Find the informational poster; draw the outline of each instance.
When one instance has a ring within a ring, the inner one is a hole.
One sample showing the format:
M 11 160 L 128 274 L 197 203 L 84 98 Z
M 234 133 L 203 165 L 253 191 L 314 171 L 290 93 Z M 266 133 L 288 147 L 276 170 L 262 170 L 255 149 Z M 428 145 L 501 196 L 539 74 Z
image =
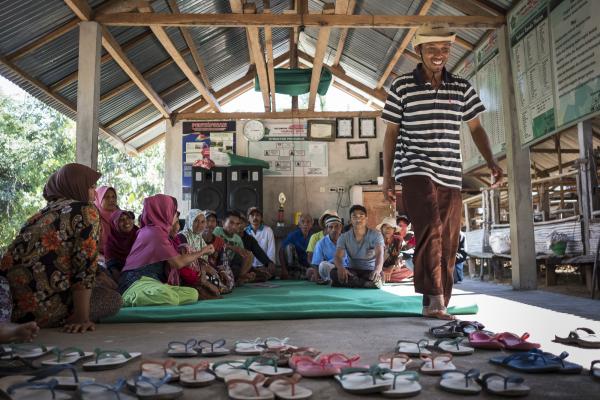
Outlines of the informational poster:
M 483 159 L 480 155 L 471 136 L 470 131 L 466 123 L 462 123 L 460 131 L 461 143 L 461 153 L 463 170 L 469 169 L 483 161 Z M 477 84 L 475 80 L 476 66 L 474 53 L 470 54 L 455 68 L 454 73 L 460 77 L 468 80 L 477 92 L 478 91 Z
M 235 143 L 236 121 L 198 121 L 196 122 L 183 122 L 182 127 L 182 176 L 183 200 L 188 200 L 191 198 L 192 176 L 192 168 L 194 164 L 204 159 L 209 158 L 217 165 L 221 165 L 229 159 L 226 153 L 235 153 Z
M 475 51 L 477 70 L 476 77 L 478 93 L 486 109 L 480 116 L 481 122 L 489 137 L 492 153 L 496 156 L 505 152 L 506 148 L 504 113 L 503 101 L 500 74 L 500 67 L 498 43 L 498 37 L 496 31 L 493 31 L 484 42 Z
M 300 121 L 293 122 L 271 121 L 265 121 L 265 137 L 298 137 L 307 138 L 307 124 L 305 119 Z
M 269 163 L 270 168 L 263 171 L 265 176 L 277 176 L 281 177 L 302 176 L 328 176 L 328 148 L 327 143 L 323 142 L 307 141 L 302 138 L 294 137 L 272 137 L 256 142 L 249 142 L 249 146 L 248 153 L 249 157 L 265 160 Z
M 551 51 L 549 33 L 548 0 L 524 0 L 512 9 L 508 16 L 512 64 L 517 109 L 521 139 L 523 145 L 548 134 L 556 129 Z M 567 0 L 567 4 L 575 1 Z
M 556 117 L 558 126 L 562 126 L 592 113 L 600 110 L 600 0 L 570 0 L 568 1 L 551 1 L 551 15 L 550 13 L 554 75 L 556 80 L 554 90 L 556 98 Z

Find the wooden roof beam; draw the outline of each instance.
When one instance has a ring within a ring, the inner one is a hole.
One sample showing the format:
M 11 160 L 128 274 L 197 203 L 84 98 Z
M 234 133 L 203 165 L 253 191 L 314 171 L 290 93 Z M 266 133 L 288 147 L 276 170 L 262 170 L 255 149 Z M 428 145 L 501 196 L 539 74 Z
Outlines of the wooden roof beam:
M 242 119 L 284 119 L 307 118 L 327 118 L 350 117 L 376 118 L 381 116 L 381 111 L 321 111 L 300 110 L 296 111 L 268 112 L 244 112 L 222 113 L 217 114 L 208 112 L 200 113 L 176 114 L 176 121 L 185 121 L 208 120 L 217 118 L 233 120 Z
M 151 25 L 150 28 L 158 40 L 180 69 L 204 98 L 205 97 L 213 109 L 218 112 L 221 112 L 221 107 L 216 99 L 196 75 L 193 70 L 189 67 L 184 58 L 175 45 L 163 27 L 156 25 Z M 142 16 L 148 15 L 153 13 L 153 8 L 149 5 L 144 7 L 139 8 Z M 172 15 L 174 14 L 166 14 L 177 17 L 183 14 Z
M 274 66 L 273 53 L 273 49 L 272 32 L 271 27 L 265 25 L 264 29 L 265 45 L 267 61 L 267 70 L 268 74 L 269 88 L 271 103 L 271 110 L 276 112 L 276 98 L 275 79 Z M 270 0 L 263 0 L 263 14 L 271 14 L 270 5 Z
M 388 64 L 382 76 L 377 83 L 376 88 L 379 89 L 383 87 L 387 79 L 397 63 L 409 44 L 416 33 L 417 27 L 414 27 L 409 29 L 399 46 L 398 49 Z M 418 12 L 418 16 L 425 16 L 431 7 L 433 0 L 425 0 Z
M 417 28 L 424 24 L 445 24 L 454 29 L 494 29 L 505 24 L 506 20 L 505 16 L 440 16 L 418 15 L 353 15 L 289 14 L 264 14 L 250 15 L 228 14 L 190 14 L 184 13 L 175 15 L 162 13 L 117 13 L 108 15 L 100 15 L 94 20 L 108 26 L 199 26 L 222 27 L 262 27 L 268 25 L 272 27 L 300 27 L 361 28 L 367 29 L 376 28 L 404 29 Z
M 311 78 L 308 106 L 308 111 L 313 111 L 315 107 L 317 89 L 320 82 L 323 63 L 326 51 L 328 48 L 329 39 L 331 31 L 331 27 L 324 26 L 319 29 L 319 31 L 316 45 Z M 323 8 L 323 14 L 333 14 L 334 8 L 331 3 L 326 3 Z
M 256 69 L 263 100 L 264 108 L 267 112 L 271 110 L 271 102 L 269 94 L 269 82 L 267 68 L 265 62 L 264 54 L 260 40 L 259 31 L 259 27 L 251 26 L 247 28 L 249 36 L 249 44 Z M 244 4 L 244 14 L 256 14 L 256 7 L 254 3 Z
M 244 0 L 229 0 L 230 6 L 232 13 L 239 14 L 243 14 L 243 4 Z M 246 30 L 246 35 L 248 47 L 249 59 L 251 64 L 253 64 L 254 63 L 252 51 L 250 47 L 250 35 L 247 29 Z
M 189 28 L 181 27 L 180 30 L 183 37 L 192 55 L 192 57 L 202 78 L 204 84 L 208 90 L 212 89 L 210 81 L 203 61 L 200 55 L 193 39 L 189 31 Z M 177 2 L 177 0 L 168 0 L 168 4 L 173 14 L 179 14 L 180 12 Z
M 356 0 L 337 0 L 335 4 L 335 14 L 346 14 L 350 15 L 354 13 L 356 2 Z M 336 53 L 332 65 L 337 66 L 340 61 L 348 34 L 348 28 L 342 28 L 340 32 Z
M 478 3 L 472 1 L 466 0 L 442 0 L 448 5 L 466 15 L 481 15 L 494 16 L 499 15 L 496 13 L 491 13 L 485 8 L 480 7 Z

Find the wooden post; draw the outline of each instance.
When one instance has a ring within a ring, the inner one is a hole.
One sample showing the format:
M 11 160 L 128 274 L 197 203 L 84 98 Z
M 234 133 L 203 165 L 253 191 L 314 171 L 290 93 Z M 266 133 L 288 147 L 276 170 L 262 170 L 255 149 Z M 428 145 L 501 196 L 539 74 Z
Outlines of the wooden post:
M 98 115 L 100 96 L 100 64 L 102 28 L 98 22 L 81 22 L 79 26 L 79 49 L 77 99 L 76 144 L 76 162 L 86 165 L 93 169 L 97 169 L 99 122 Z
M 537 281 L 532 201 L 529 148 L 521 148 L 521 143 L 517 118 L 513 117 L 517 115 L 511 63 L 509 56 L 510 50 L 507 27 L 503 26 L 497 30 L 498 34 L 500 69 L 500 80 L 503 84 L 502 93 L 505 112 L 504 116 L 505 120 L 507 149 L 507 163 L 509 198 L 511 249 L 512 273 L 512 283 L 514 288 L 520 290 L 536 289 Z
M 592 201 L 594 188 L 598 185 L 597 180 L 593 148 L 593 133 L 591 120 L 586 120 L 577 124 L 579 150 L 578 187 L 577 187 L 579 202 L 579 212 L 582 217 L 583 227 L 583 233 L 582 237 L 585 254 L 592 254 L 596 250 L 590 248 L 590 221 L 592 218 L 593 205 Z M 594 167 L 591 170 L 590 166 Z
M 560 142 L 560 133 L 559 133 L 554 136 L 555 143 L 555 147 L 557 155 L 558 169 L 559 174 L 562 175 L 563 171 L 562 154 Z M 564 198 L 564 188 L 562 184 L 562 177 L 560 183 L 559 189 L 560 187 L 560 210 L 564 210 L 565 209 Z

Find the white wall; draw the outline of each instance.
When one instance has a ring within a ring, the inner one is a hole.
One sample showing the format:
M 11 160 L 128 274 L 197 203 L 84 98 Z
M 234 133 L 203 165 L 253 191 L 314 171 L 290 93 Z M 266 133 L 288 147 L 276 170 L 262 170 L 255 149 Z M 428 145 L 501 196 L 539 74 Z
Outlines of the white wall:
M 265 219 L 268 224 L 274 224 L 279 204 L 277 199 L 280 192 L 284 192 L 287 198 L 285 209 L 285 215 L 286 223 L 291 223 L 295 211 L 309 212 L 316 219 L 324 209 L 338 209 L 341 216 L 348 220 L 347 212 L 349 207 L 349 188 L 358 182 L 376 178 L 379 173 L 379 152 L 382 151 L 383 138 L 386 126 L 378 117 L 377 122 L 377 139 L 358 139 L 358 118 L 354 118 L 354 139 L 338 139 L 334 142 L 328 142 L 329 173 L 328 177 L 265 177 L 263 184 L 263 204 Z M 165 193 L 177 198 L 183 216 L 187 215 L 190 206 L 182 203 L 181 182 L 181 132 L 182 126 L 179 122 L 175 127 L 168 130 L 166 139 L 165 156 Z M 369 144 L 369 159 L 347 160 L 346 149 L 346 141 L 368 140 Z M 248 143 L 242 133 L 244 120 L 237 123 L 236 144 L 237 154 L 246 156 L 248 152 Z M 345 189 L 341 201 L 342 207 L 338 207 L 338 194 L 329 192 L 329 187 L 338 187 L 342 185 Z

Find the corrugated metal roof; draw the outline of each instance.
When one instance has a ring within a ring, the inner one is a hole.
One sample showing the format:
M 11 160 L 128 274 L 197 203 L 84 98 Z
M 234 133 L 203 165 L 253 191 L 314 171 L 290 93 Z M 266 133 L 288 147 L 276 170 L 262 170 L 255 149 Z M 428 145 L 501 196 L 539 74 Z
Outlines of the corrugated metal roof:
M 75 16 L 62 0 L 24 0 L 18 1 L 0 0 L 0 55 L 5 56 L 74 20 Z M 213 91 L 217 91 L 244 76 L 249 68 L 248 47 L 245 30 L 241 28 L 196 27 L 188 29 L 206 67 Z M 374 87 L 390 59 L 395 53 L 406 31 L 393 29 L 349 29 L 340 63 L 350 77 Z M 78 66 L 78 30 L 74 29 L 14 61 L 16 67 L 49 87 L 75 72 Z M 154 35 L 150 35 L 126 51 L 126 55 L 142 74 L 170 58 Z M 148 100 L 137 87 L 133 86 L 100 104 L 100 122 L 106 124 Z M 357 0 L 355 14 L 400 15 L 414 14 L 424 0 Z M 111 128 L 122 139 L 128 138 L 163 116 L 151 104 Z M 229 0 L 178 0 L 181 13 L 231 13 Z M 36 97 L 72 118 L 76 117 L 69 109 L 19 77 L 4 64 L 0 64 L 0 73 Z M 172 63 L 146 78 L 154 90 L 159 93 L 186 78 L 176 64 Z M 131 80 L 112 59 L 101 66 L 101 93 L 105 94 Z M 161 96 L 173 111 L 199 97 L 199 92 L 188 82 Z M 109 27 L 110 32 L 121 45 L 148 31 L 147 27 Z M 289 28 L 273 28 L 274 58 L 289 51 Z M 301 38 L 299 46 L 305 52 L 313 56 L 318 29 L 307 28 Z M 72 104 L 76 104 L 77 80 L 58 90 L 57 94 Z M 325 64 L 331 63 L 335 55 L 341 29 L 332 29 Z M 462 15 L 442 1 L 435 1 L 429 15 Z M 188 49 L 179 28 L 169 27 L 166 31 L 180 51 Z M 458 34 L 473 45 L 485 34 L 485 30 L 463 30 Z M 272 13 L 277 14 L 292 8 L 292 0 L 270 0 Z M 399 74 L 414 69 L 414 61 L 403 56 L 393 70 Z M 450 69 L 467 53 L 463 47 L 455 46 L 448 64 Z M 134 146 L 138 147 L 160 134 L 153 131 L 131 140 Z M 171 13 L 165 0 L 151 2 L 156 13 Z M 309 0 L 310 12 L 319 12 L 329 0 Z M 514 2 L 509 0 L 488 0 L 506 10 Z M 191 70 L 198 70 L 189 52 L 184 58 Z M 93 0 L 88 3 L 95 9 L 105 2 L 101 0 Z M 263 0 L 256 0 L 258 14 L 263 11 Z M 263 30 L 260 38 L 264 42 Z

